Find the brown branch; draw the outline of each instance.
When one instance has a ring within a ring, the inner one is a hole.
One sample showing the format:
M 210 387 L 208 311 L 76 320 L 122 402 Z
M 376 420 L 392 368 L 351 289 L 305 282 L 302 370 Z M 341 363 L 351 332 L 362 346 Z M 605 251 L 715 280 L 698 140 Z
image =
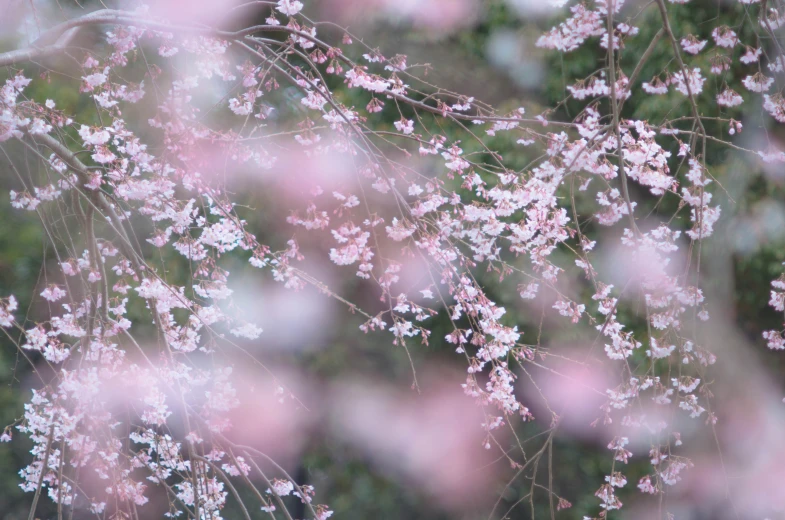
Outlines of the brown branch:
M 617 143 L 617 151 L 622 189 L 622 194 L 628 210 L 628 215 L 632 232 L 639 233 L 634 217 L 632 203 L 629 195 L 627 178 L 622 151 L 622 145 L 619 121 L 619 106 L 616 93 L 616 76 L 613 37 L 613 6 L 616 0 L 609 0 L 607 3 L 607 21 L 608 27 L 607 31 L 608 41 L 608 62 L 610 89 L 610 99 L 613 116 L 613 128 Z

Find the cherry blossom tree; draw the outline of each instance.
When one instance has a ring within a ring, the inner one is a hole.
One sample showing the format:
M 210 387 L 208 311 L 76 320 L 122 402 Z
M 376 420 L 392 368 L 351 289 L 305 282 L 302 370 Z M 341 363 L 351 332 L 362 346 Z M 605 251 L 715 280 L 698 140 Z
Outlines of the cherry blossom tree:
M 150 497 L 165 497 L 169 516 L 217 520 L 230 502 L 247 518 L 293 518 L 290 509 L 299 502 L 310 519 L 332 517 L 329 497 L 292 476 L 270 456 L 233 438 L 233 412 L 248 398 L 233 355 L 266 335 L 234 300 L 229 266 L 243 262 L 286 288 L 322 300 L 333 299 L 362 320 L 358 330 L 411 361 L 411 352 L 433 342 L 448 343 L 467 372 L 451 383 L 482 411 L 482 445 L 505 459 L 531 490 L 515 504 L 546 503 L 554 516 L 572 504 L 536 475 L 541 467 L 552 481 L 554 440 L 568 413 L 542 395 L 536 369 L 563 375 L 563 357 L 536 334 L 524 334 L 516 314 L 491 298 L 485 280 L 514 285 L 531 307 L 590 338 L 567 362 L 580 365 L 600 353 L 607 374 L 595 420 L 584 428 L 602 427 L 611 471 L 596 486 L 596 518 L 622 507 L 622 494 L 666 495 L 696 463 L 682 454 L 681 427 L 714 430 L 719 421 L 710 384 L 717 355 L 699 334 L 699 324 L 711 320 L 701 269 L 703 244 L 711 241 L 723 209 L 714 199 L 724 190 L 706 159 L 712 149 L 729 149 L 779 169 L 785 158 L 770 127 L 785 122 L 781 2 L 736 0 L 744 14 L 737 27 L 711 26 L 699 35 L 676 33 L 670 19 L 690 0 L 663 0 L 625 5 L 624 0 L 551 1 L 561 20 L 537 40 L 537 46 L 568 59 L 585 48 L 598 55 L 596 72 L 570 81 L 565 101 L 549 108 L 530 103 L 505 111 L 430 83 L 424 71 L 401 54 L 386 56 L 341 27 L 309 18 L 309 6 L 298 0 L 254 1 L 235 9 L 265 9 L 265 23 L 228 28 L 162 14 L 141 4 L 77 13 L 0 56 L 9 76 L 0 90 L 0 147 L 17 188 L 9 193 L 12 208 L 37 215 L 58 263 L 40 294 L 51 314 L 31 324 L 13 294 L 0 294 L 0 329 L 36 374 L 36 387 L 19 420 L 5 428 L 1 440 L 14 443 L 21 433 L 33 442 L 20 484 L 30 495 L 30 520 L 44 499 L 56 504 L 59 518 L 147 518 Z M 307 179 L 296 180 L 309 195 L 278 218 L 288 230 L 266 242 L 248 225 L 255 213 L 242 205 L 225 172 L 265 170 L 289 160 L 336 161 L 349 173 L 328 187 Z M 366 303 L 352 302 L 311 270 L 320 262 L 341 267 L 374 293 Z M 95 112 L 83 121 L 72 107 L 29 95 L 32 85 L 55 77 Z M 649 120 L 626 118 L 625 106 L 662 95 L 678 100 Z M 754 146 L 742 140 L 741 109 L 755 106 L 765 123 Z M 279 382 L 270 391 L 289 404 L 309 399 Z M 785 312 L 785 278 L 774 281 L 770 305 Z M 785 349 L 783 330 L 764 333 L 770 349 Z M 642 74 L 655 56 L 668 64 L 653 78 Z M 600 265 L 609 254 L 623 265 L 611 277 Z M 308 256 L 303 242 L 329 243 L 320 254 Z M 639 42 L 643 22 L 657 25 L 651 40 Z M 542 430 L 527 439 L 518 426 L 534 421 Z M 645 472 L 626 469 L 634 456 L 648 460 Z M 411 362 L 412 392 L 419 389 L 417 365 Z M 520 379 L 528 379 L 532 391 L 517 392 Z M 394 114 L 393 126 L 385 125 L 380 113 Z M 269 369 L 256 358 L 248 361 L 263 373 Z M 430 325 L 445 316 L 450 330 Z M 44 64 L 54 58 L 65 64 L 54 70 Z M 84 33 L 101 35 L 88 48 Z M 567 102 L 581 109 L 567 116 Z

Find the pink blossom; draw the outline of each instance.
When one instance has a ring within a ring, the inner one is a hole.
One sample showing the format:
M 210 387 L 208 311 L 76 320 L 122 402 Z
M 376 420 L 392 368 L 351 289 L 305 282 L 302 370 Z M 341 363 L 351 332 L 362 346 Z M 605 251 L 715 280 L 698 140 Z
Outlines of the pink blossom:
M 768 91 L 775 79 L 768 77 L 760 73 L 757 73 L 746 77 L 741 81 L 747 89 L 753 92 L 761 93 Z
M 743 98 L 737 93 L 731 89 L 727 89 L 717 95 L 717 103 L 723 106 L 732 107 L 737 106 L 743 103 Z
M 685 51 L 689 53 L 694 55 L 699 53 L 705 46 L 707 42 L 706 40 L 698 40 L 694 35 L 688 35 L 687 37 L 683 38 L 680 42 Z
M 302 2 L 295 0 L 278 0 L 276 9 L 282 13 L 289 16 L 294 16 L 302 10 L 303 6 Z
M 40 293 L 43 298 L 51 302 L 55 302 L 65 297 L 67 292 L 60 288 L 56 285 L 50 285 Z
M 735 46 L 738 42 L 738 38 L 735 32 L 726 26 L 715 27 L 712 32 L 712 36 L 718 46 L 727 48 L 731 48 Z

